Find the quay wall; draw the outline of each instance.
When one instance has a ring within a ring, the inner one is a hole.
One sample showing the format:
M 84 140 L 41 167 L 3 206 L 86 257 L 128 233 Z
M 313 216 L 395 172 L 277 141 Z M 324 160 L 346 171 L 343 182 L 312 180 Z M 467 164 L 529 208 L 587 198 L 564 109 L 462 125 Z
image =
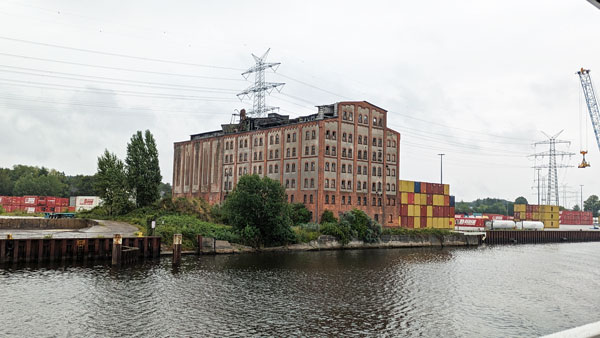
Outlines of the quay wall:
M 69 219 L 65 218 L 61 219 L 29 218 L 0 218 L 0 229 L 14 229 L 27 230 L 50 229 L 82 229 L 97 224 L 97 222 L 90 220 L 73 218 Z

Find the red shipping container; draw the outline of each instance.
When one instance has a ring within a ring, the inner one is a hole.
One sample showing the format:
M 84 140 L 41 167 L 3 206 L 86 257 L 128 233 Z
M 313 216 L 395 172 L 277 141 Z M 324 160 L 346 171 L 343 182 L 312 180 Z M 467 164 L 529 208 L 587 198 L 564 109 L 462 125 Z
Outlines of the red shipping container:
M 445 206 L 449 206 L 450 204 L 450 197 L 447 195 L 445 195 L 444 198 L 444 204 Z
M 427 226 L 427 218 L 425 217 L 421 217 L 420 220 L 420 228 L 426 228 Z
M 420 216 L 423 217 L 427 217 L 427 206 L 421 206 L 420 209 Z
M 69 198 L 61 198 L 61 202 L 60 205 L 64 207 L 68 207 L 69 205 Z
M 485 219 L 481 218 L 457 218 L 456 221 L 455 225 L 457 226 L 478 227 L 484 227 L 485 225 Z
M 411 192 L 407 193 L 407 201 L 409 205 L 414 205 L 414 193 L 409 193 Z
M 23 196 L 23 204 L 26 205 L 33 206 L 37 205 L 38 197 L 39 196 Z
M 75 206 L 69 206 L 68 209 L 69 212 L 75 212 Z
M 4 205 L 5 203 L 8 204 L 7 201 L 7 197 L 5 196 L 0 196 L 0 205 Z
M 454 217 L 455 213 L 455 207 L 450 207 L 449 216 L 447 217 Z
M 401 226 L 404 227 L 408 227 L 408 217 L 401 217 Z
M 427 194 L 427 203 L 425 203 L 429 206 L 433 205 L 433 194 Z
M 50 207 L 52 207 L 56 206 L 56 199 L 55 197 L 51 197 L 47 196 L 46 199 L 46 205 Z
M 403 203 L 400 207 L 400 216 L 404 217 L 408 216 L 408 205 L 404 204 Z
M 414 228 L 414 217 L 407 217 L 408 221 L 408 228 Z

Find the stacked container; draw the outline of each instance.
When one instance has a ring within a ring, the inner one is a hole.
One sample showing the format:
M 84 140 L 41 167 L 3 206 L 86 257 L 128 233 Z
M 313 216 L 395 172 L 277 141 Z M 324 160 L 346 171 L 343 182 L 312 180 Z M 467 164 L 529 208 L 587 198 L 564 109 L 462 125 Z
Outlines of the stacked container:
M 51 196 L 25 196 L 21 197 L 5 196 L 0 196 L 0 207 L 1 205 L 6 212 L 23 211 L 30 213 L 57 212 L 66 212 L 69 208 L 69 198 L 63 198 Z
M 544 228 L 559 228 L 559 206 L 543 205 L 536 205 L 514 204 L 514 221 L 540 221 L 544 223 Z
M 418 229 L 421 228 L 454 229 L 454 209 L 455 197 L 449 195 L 449 185 L 421 182 L 407 181 L 399 180 L 399 186 L 400 198 L 399 223 L 401 227 Z
M 592 212 L 578 211 L 565 211 L 559 211 L 559 223 L 569 225 L 593 225 L 593 216 Z

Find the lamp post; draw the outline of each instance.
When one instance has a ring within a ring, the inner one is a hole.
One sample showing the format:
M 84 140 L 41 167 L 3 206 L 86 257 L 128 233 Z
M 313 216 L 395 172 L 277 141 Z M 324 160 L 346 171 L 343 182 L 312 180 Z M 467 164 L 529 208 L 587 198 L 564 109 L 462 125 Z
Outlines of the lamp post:
M 580 185 L 580 204 L 581 202 L 580 209 L 582 211 L 584 211 L 583 200 L 583 185 Z
M 443 156 L 446 154 L 442 153 L 441 153 L 437 155 L 440 156 L 440 184 L 443 184 Z

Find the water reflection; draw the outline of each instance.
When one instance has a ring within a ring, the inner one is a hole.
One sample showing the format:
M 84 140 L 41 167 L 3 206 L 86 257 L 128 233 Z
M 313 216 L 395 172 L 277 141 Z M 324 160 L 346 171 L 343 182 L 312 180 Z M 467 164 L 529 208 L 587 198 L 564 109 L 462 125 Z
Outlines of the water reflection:
M 9 265 L 0 270 L 0 290 L 4 300 L 0 315 L 4 322 L 19 324 L 0 327 L 1 336 L 83 336 L 238 336 L 243 335 L 310 336 L 336 335 L 353 336 L 377 335 L 398 336 L 535 336 L 595 320 L 600 296 L 597 291 L 599 271 L 588 267 L 600 264 L 595 254 L 600 248 L 600 243 L 492 247 L 475 249 L 404 249 L 328 251 L 215 256 L 185 256 L 180 267 L 172 267 L 170 257 L 116 269 L 102 263 L 71 264 Z

